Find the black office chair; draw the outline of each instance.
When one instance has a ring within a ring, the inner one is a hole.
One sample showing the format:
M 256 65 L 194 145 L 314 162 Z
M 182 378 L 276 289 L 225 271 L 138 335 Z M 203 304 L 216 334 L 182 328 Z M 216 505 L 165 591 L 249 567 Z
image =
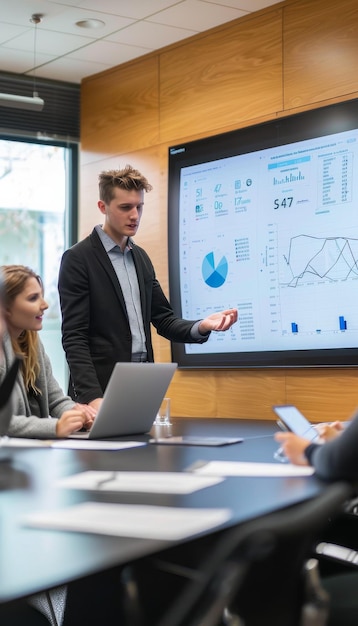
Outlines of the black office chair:
M 328 626 L 357 626 L 358 622 L 358 500 L 356 495 L 354 499 L 349 500 L 344 508 L 343 514 L 329 524 L 319 543 L 315 546 L 315 554 L 319 562 L 322 584 L 325 590 L 330 594 L 330 611 Z
M 317 574 L 317 562 L 310 559 L 308 569 L 306 563 L 311 556 L 316 537 L 331 517 L 339 513 L 352 492 L 350 486 L 344 483 L 329 485 L 322 494 L 307 502 L 216 534 L 212 540 L 211 546 L 204 543 L 205 553 L 195 566 L 186 568 L 182 558 L 180 563 L 165 558 L 152 560 L 153 578 L 147 581 L 152 593 L 159 595 L 156 599 L 152 597 L 152 603 L 160 606 L 166 595 L 165 587 L 155 585 L 155 571 L 186 578 L 186 584 L 158 619 L 146 616 L 140 595 L 136 600 L 143 609 L 141 616 L 138 611 L 132 625 L 155 626 L 301 626 L 324 626 L 328 609 L 326 596 L 320 586 Z

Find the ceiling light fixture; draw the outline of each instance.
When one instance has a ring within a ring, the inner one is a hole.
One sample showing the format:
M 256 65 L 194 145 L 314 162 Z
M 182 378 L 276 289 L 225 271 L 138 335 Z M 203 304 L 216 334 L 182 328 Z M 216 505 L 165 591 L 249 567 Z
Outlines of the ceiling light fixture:
M 30 19 L 31 23 L 35 24 L 34 43 L 34 72 L 33 95 L 32 97 L 12 94 L 0 93 L 0 106 L 36 111 L 41 111 L 45 103 L 43 99 L 39 97 L 36 88 L 36 78 L 35 74 L 36 62 L 36 49 L 37 25 L 42 21 L 43 15 L 41 14 L 33 14 Z
M 76 22 L 75 25 L 81 28 L 93 29 L 98 28 L 105 26 L 105 22 L 101 20 L 92 18 L 87 19 L 81 20 Z

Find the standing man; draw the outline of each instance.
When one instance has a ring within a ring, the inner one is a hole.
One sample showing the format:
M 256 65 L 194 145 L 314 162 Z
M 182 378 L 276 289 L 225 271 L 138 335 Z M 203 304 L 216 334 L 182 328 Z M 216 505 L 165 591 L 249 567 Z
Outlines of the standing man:
M 198 321 L 189 321 L 176 317 L 156 278 L 154 268 L 147 253 L 132 240 L 138 229 L 143 210 L 144 194 L 153 188 L 138 170 L 128 165 L 124 169 L 102 172 L 99 177 L 99 196 L 98 207 L 104 218 L 103 226 L 96 226 L 89 236 L 65 252 L 62 259 L 59 276 L 59 290 L 62 315 L 62 330 L 63 344 L 70 370 L 70 395 L 78 402 L 91 404 L 94 408 L 98 408 L 115 363 L 133 361 L 142 362 L 154 360 L 150 324 L 154 326 L 159 334 L 174 342 L 189 343 L 202 343 L 207 341 L 211 331 L 227 331 L 237 320 L 237 309 L 229 309 Z

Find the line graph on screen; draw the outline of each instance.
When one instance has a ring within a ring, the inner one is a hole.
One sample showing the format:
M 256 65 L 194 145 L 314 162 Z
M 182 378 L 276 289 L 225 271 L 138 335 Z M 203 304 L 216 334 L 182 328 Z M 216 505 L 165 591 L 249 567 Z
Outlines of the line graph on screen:
M 283 254 L 283 272 L 285 276 L 280 283 L 290 287 L 295 287 L 304 281 L 320 280 L 325 279 L 330 282 L 358 277 L 358 238 L 336 236 L 338 237 L 320 237 L 304 234 L 291 237 L 287 254 Z

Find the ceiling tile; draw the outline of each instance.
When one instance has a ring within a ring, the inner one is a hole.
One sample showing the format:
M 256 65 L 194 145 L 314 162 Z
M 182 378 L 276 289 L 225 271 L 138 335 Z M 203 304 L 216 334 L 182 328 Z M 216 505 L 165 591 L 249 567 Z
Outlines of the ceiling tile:
M 221 5 L 223 6 L 237 8 L 247 12 L 254 12 L 275 4 L 282 1 L 280 0 L 215 0 L 215 4 Z M 203 0 L 201 1 L 210 3 L 210 0 Z
M 0 45 L 12 39 L 13 38 L 18 36 L 24 33 L 27 29 L 24 27 L 15 25 L 0 23 Z
M 134 0 L 130 1 L 126 0 L 101 0 L 100 3 L 96 0 L 85 0 L 75 3 L 70 1 L 66 2 L 62 0 L 63 4 L 67 4 L 72 6 L 75 4 L 87 9 L 92 10 L 100 11 L 104 13 L 136 19 L 143 19 L 160 11 L 178 3 L 178 0 Z
M 150 50 L 154 50 L 170 44 L 188 37 L 194 35 L 196 31 L 192 30 L 163 25 L 145 21 L 139 21 L 124 29 L 107 37 L 107 41 L 112 41 L 120 43 L 128 43 L 138 42 L 142 46 Z
M 65 54 L 83 46 L 94 40 L 87 37 L 77 36 L 64 33 L 49 31 L 38 32 L 36 46 L 36 61 L 38 53 L 45 53 L 51 51 L 52 55 L 56 56 Z M 34 38 L 32 32 L 28 32 L 18 37 L 14 38 L 10 41 L 3 44 L 3 48 L 8 48 L 20 50 L 24 50 L 30 53 L 34 52 Z
M 200 0 L 187 0 L 165 10 L 164 10 L 148 19 L 148 21 L 185 28 L 189 28 L 200 32 L 245 15 L 243 11 L 221 6 L 211 3 L 203 2 Z
M 99 41 L 82 48 L 74 52 L 68 56 L 72 59 L 103 63 L 111 67 L 121 64 L 146 53 L 148 50 L 134 46 L 121 44 L 108 41 Z
M 0 67 L 3 68 L 6 62 L 6 71 L 15 73 L 24 74 L 28 73 L 33 67 L 33 61 L 32 57 L 30 57 L 28 52 L 23 50 L 12 50 L 10 56 L 7 49 L 0 47 Z M 45 63 L 51 60 L 57 58 L 54 56 L 52 57 L 48 55 L 38 55 L 38 63 L 40 64 Z
M 83 77 L 92 75 L 110 68 L 112 66 L 99 63 L 89 62 L 73 59 L 70 56 L 57 59 L 47 65 L 40 67 L 36 71 L 36 76 L 49 79 L 65 81 L 68 82 L 79 83 Z

